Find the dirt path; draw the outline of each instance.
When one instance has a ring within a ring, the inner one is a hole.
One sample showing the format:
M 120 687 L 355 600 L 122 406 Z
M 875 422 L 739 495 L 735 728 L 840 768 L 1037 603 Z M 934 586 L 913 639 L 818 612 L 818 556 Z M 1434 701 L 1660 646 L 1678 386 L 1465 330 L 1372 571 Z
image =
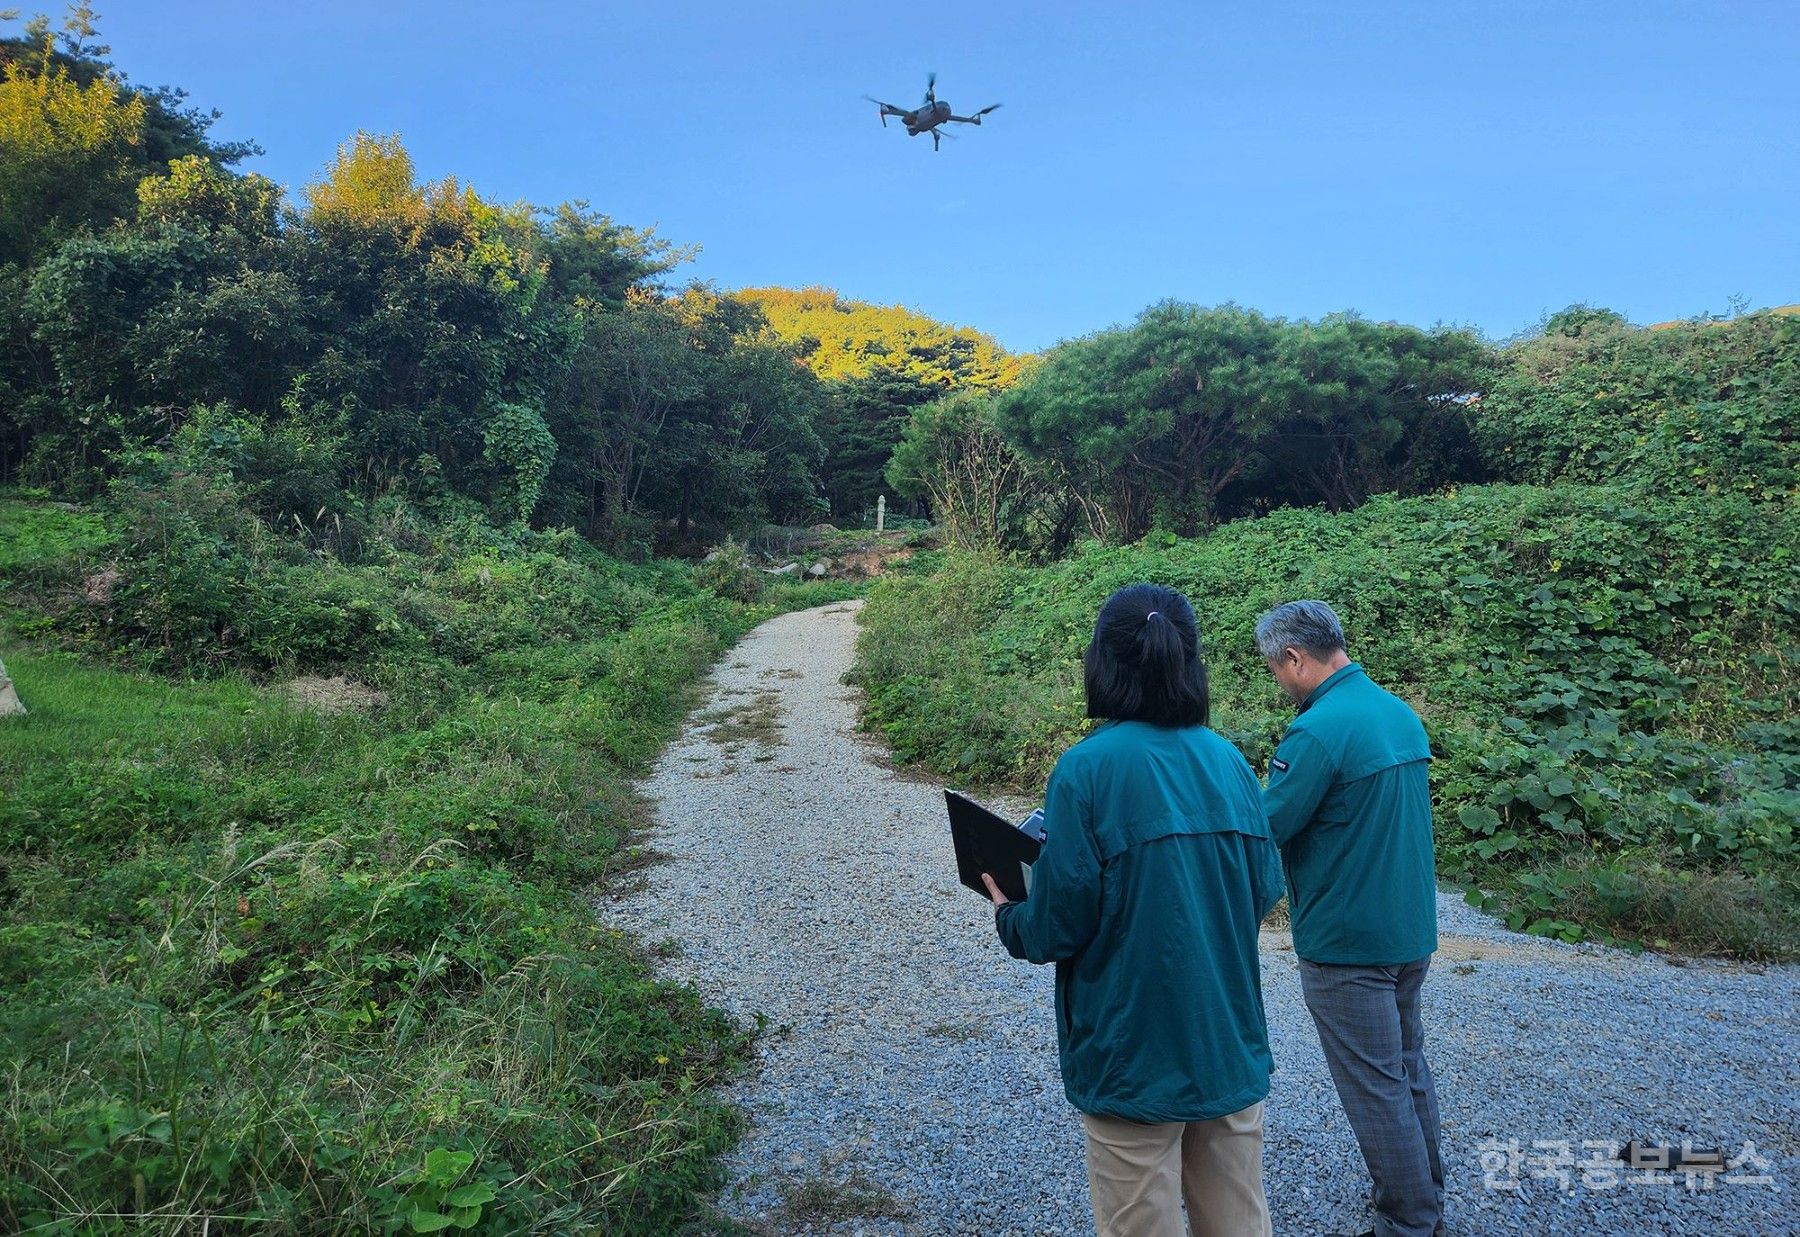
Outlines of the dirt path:
M 855 693 L 840 681 L 853 660 L 855 603 L 786 615 L 757 628 L 713 673 L 711 696 L 664 755 L 647 786 L 661 823 L 650 841 L 670 859 L 647 870 L 642 888 L 601 908 L 670 955 L 669 970 L 742 1019 L 767 1018 L 756 1065 L 733 1092 L 753 1122 L 730 1161 L 721 1210 L 765 1232 L 1040 1234 L 1091 1232 L 1079 1125 L 1062 1095 L 1055 1050 L 1050 971 L 1011 961 L 994 939 L 989 908 L 955 882 L 939 785 L 890 771 L 876 745 L 856 732 Z M 1453 1233 L 1800 1233 L 1800 1020 L 1795 969 L 1686 965 L 1512 936 L 1449 897 L 1441 899 L 1445 945 L 1426 987 L 1428 1045 L 1439 1081 Z M 1269 1103 L 1266 1169 L 1277 1233 L 1358 1233 L 1369 1226 L 1365 1176 L 1324 1069 L 1284 934 L 1264 934 L 1264 984 L 1277 1070 Z M 1753 1150 L 1740 1175 L 1772 1178 L 1704 1190 L 1579 1172 L 1600 1153 L 1582 1145 L 1636 1136 Z

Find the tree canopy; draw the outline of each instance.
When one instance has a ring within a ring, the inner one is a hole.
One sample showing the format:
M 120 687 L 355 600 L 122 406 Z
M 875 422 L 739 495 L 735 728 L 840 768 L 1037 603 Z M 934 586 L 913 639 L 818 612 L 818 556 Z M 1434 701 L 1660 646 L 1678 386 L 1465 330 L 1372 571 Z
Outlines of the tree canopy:
M 971 328 L 951 326 L 899 305 L 882 306 L 844 298 L 831 289 L 820 287 L 797 289 L 765 287 L 742 289 L 737 295 L 761 308 L 774 334 L 798 347 L 810 367 L 822 379 L 858 378 L 883 370 L 948 389 L 990 389 L 1006 385 L 1018 377 L 1020 360 L 1007 354 L 990 336 Z
M 356 498 L 402 489 L 484 503 L 496 518 L 574 523 L 603 544 L 643 552 L 669 527 L 709 534 L 762 519 L 809 520 L 822 511 L 821 476 L 827 397 L 820 382 L 750 301 L 662 283 L 693 252 L 573 201 L 547 209 L 490 200 L 453 178 L 422 182 L 400 135 L 355 133 L 291 206 L 268 179 L 229 168 L 240 151 L 207 144 L 209 117 L 181 107 L 178 93 L 134 91 L 103 59 L 86 11 L 76 11 L 60 43 L 41 20 L 6 46 L 0 102 L 0 474 L 83 493 L 201 418 L 259 441 L 290 426 L 307 438 L 306 478 L 253 478 L 257 493 L 318 495 L 321 461 L 339 498 L 289 517 L 314 519 Z M 278 453 L 237 457 L 244 468 L 281 467 Z
M 1273 319 L 1233 305 L 1210 308 L 1170 301 L 1151 306 L 1129 327 L 1100 332 L 1053 348 L 1019 383 L 992 397 L 991 425 L 1022 460 L 1053 475 L 1083 506 L 1087 533 L 1106 540 L 1132 540 L 1155 527 L 1190 534 L 1236 514 L 1282 505 L 1323 505 L 1342 511 L 1381 491 L 1410 492 L 1468 475 L 1475 467 L 1464 411 L 1485 376 L 1491 352 L 1466 331 L 1432 331 L 1338 315 L 1313 323 Z M 1058 511 L 1037 523 L 1066 537 L 1072 526 Z M 952 421 L 925 418 L 907 436 L 912 441 Z M 896 479 L 905 480 L 912 466 L 898 457 Z

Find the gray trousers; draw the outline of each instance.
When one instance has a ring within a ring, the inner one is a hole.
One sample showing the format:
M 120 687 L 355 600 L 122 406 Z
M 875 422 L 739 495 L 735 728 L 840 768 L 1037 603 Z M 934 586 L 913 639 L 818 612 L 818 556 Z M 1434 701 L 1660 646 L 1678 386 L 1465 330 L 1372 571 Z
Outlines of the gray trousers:
M 1376 1237 L 1430 1237 L 1443 1215 L 1444 1179 L 1439 1146 L 1439 1114 L 1433 1079 L 1426 1060 L 1419 999 L 1430 958 L 1388 967 L 1319 964 L 1298 960 L 1304 998 L 1314 1020 L 1329 1071 L 1373 1181 Z

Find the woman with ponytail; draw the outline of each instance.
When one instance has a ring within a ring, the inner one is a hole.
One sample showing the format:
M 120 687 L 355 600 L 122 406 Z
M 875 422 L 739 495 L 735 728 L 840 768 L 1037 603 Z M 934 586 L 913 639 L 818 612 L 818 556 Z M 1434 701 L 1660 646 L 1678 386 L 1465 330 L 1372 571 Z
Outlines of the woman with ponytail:
M 1085 1122 L 1090 1189 L 1097 1230 L 1104 1237 L 1177 1237 L 1185 1229 L 1194 1237 L 1262 1237 L 1271 1231 L 1261 1175 L 1262 1111 L 1272 1067 L 1260 986 L 1257 929 L 1282 892 L 1279 858 L 1264 815 L 1258 781 L 1237 749 L 1208 729 L 1208 686 L 1193 609 L 1179 592 L 1139 583 L 1119 590 L 1103 605 L 1084 661 L 1087 714 L 1103 724 L 1061 756 L 1046 787 L 1045 839 L 1026 902 L 1008 903 L 990 880 L 1000 938 L 1013 957 L 1056 965 L 1056 1011 L 1064 1091 Z

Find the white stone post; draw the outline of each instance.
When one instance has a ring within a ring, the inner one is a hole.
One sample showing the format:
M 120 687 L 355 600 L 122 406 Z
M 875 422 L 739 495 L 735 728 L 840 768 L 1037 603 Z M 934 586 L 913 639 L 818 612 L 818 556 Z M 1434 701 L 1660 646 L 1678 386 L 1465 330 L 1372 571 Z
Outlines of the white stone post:
M 6 672 L 3 662 L 0 662 L 0 717 L 24 715 L 28 712 L 19 698 L 12 682 Z
M 877 512 L 877 527 L 876 531 L 880 533 L 885 531 L 885 495 L 878 495 Z

